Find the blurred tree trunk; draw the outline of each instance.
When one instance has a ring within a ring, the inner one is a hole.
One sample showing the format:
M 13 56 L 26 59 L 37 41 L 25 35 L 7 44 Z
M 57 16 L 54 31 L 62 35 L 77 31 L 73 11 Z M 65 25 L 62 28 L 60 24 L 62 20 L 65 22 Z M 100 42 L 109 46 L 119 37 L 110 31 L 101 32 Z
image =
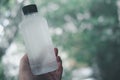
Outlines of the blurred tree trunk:
M 116 3 L 117 3 L 116 0 L 110 0 L 109 4 L 108 2 L 104 0 L 100 2 L 95 4 L 94 6 L 91 10 L 91 14 L 93 18 L 94 17 L 100 18 L 98 17 L 103 16 L 103 17 L 105 21 L 107 17 L 108 18 L 110 19 L 110 17 L 113 18 L 114 22 L 112 25 L 110 21 L 109 23 L 103 25 L 103 23 L 99 23 L 96 25 L 95 26 L 96 29 L 93 30 L 97 30 L 99 32 L 97 36 L 100 37 L 100 41 L 98 45 L 97 43 L 96 59 L 96 63 L 97 62 L 100 73 L 100 76 L 102 80 L 120 80 L 120 24 L 119 26 L 120 18 L 120 14 L 117 13 L 120 13 L 120 6 L 117 6 Z M 105 41 L 101 40 L 104 35 L 105 37 L 105 34 L 102 34 L 108 30 L 111 30 L 111 36 L 106 37 Z M 120 2 L 119 0 L 117 1 Z

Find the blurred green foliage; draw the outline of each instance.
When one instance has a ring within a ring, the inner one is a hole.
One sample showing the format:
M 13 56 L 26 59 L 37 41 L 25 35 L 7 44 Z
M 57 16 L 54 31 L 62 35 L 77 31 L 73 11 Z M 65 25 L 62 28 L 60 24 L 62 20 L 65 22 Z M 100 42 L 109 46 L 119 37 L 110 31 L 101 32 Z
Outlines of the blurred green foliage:
M 47 11 L 43 13 L 45 14 L 44 15 L 47 19 L 50 26 L 55 29 L 59 27 L 62 31 L 62 34 L 59 35 L 55 34 L 53 36 L 53 40 L 55 43 L 55 45 L 59 46 L 63 49 L 62 50 L 67 52 L 69 57 L 69 58 L 73 59 L 78 63 L 76 64 L 81 64 L 83 63 L 89 65 L 87 66 L 92 66 L 94 62 L 97 65 L 100 72 L 99 74 L 95 74 L 97 80 L 99 80 L 99 76 L 101 80 L 119 80 L 120 70 L 119 66 L 120 64 L 120 26 L 119 19 L 120 15 L 119 12 L 120 7 L 116 5 L 119 0 L 39 0 L 41 1 L 30 0 L 31 3 L 36 3 L 38 6 L 41 13 L 44 8 Z M 5 11 L 11 9 L 9 8 L 13 8 L 13 4 L 15 5 L 16 0 L 0 0 L 1 13 L 5 13 Z M 63 80 L 71 80 L 71 71 L 69 71 L 65 70 L 65 75 L 63 76 Z M 74 67 L 70 70 L 74 70 L 76 67 L 80 67 L 82 65 L 74 65 Z M 4 74 L 1 74 L 2 70 L 2 68 L 0 68 L 0 75 L 1 80 L 3 80 L 1 77 Z M 67 26 L 68 22 L 71 25 Z M 51 5 L 55 5 L 52 7 L 51 9 Z M 75 24 L 71 26 L 72 25 L 70 23 Z M 21 5 L 23 4 L 18 4 Z M 19 38 L 21 37 L 16 37 Z
M 92 65 L 93 62 L 95 62 L 98 66 L 100 70 L 100 74 L 99 74 L 102 80 L 112 80 L 119 79 L 120 72 L 118 67 L 120 63 L 120 59 L 119 61 L 120 55 L 120 49 L 119 51 L 120 45 L 120 31 L 119 18 L 120 14 L 118 13 L 119 11 L 119 6 L 117 5 L 117 1 L 119 0 L 70 0 L 63 4 L 61 1 L 54 0 L 52 1 L 45 1 L 48 3 L 52 3 L 52 2 L 60 6 L 61 7 L 52 12 L 47 12 L 46 16 L 48 19 L 49 23 L 53 26 L 57 27 L 61 27 L 63 30 L 63 34 L 59 36 L 58 35 L 54 35 L 53 38 L 57 45 L 63 47 L 61 48 L 69 53 L 69 57 L 74 59 L 76 60 L 78 64 L 83 63 L 83 62 L 89 64 L 87 65 Z M 70 18 L 70 22 L 74 23 L 77 29 L 78 30 L 74 33 L 67 30 L 66 29 L 64 25 L 69 21 L 66 21 L 65 18 L 67 15 L 69 19 Z M 77 14 L 78 14 L 82 15 L 83 19 L 79 19 L 77 18 Z M 86 18 L 87 15 L 84 16 L 84 14 L 86 14 L 91 15 Z

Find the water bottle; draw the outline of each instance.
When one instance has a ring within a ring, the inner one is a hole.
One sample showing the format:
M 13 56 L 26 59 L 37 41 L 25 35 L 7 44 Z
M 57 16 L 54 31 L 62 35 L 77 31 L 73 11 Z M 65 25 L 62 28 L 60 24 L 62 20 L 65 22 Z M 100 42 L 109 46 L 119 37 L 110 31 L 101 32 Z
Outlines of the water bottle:
M 19 26 L 21 34 L 23 38 L 25 45 L 28 57 L 31 70 L 34 75 L 38 75 L 50 72 L 56 70 L 58 68 L 55 54 L 53 45 L 50 35 L 48 26 L 47 22 L 45 18 L 39 15 L 37 8 L 35 4 L 29 4 L 31 5 L 24 6 L 22 9 L 24 14 L 24 18 L 23 19 Z

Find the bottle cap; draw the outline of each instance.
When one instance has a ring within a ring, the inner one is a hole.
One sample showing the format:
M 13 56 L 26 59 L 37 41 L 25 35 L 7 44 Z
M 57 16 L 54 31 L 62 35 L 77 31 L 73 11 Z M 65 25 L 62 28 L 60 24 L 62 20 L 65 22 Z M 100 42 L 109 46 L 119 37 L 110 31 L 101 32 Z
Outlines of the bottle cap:
M 37 8 L 35 4 L 31 4 L 26 6 L 25 5 L 22 9 L 25 16 L 26 15 L 36 12 L 38 12 Z

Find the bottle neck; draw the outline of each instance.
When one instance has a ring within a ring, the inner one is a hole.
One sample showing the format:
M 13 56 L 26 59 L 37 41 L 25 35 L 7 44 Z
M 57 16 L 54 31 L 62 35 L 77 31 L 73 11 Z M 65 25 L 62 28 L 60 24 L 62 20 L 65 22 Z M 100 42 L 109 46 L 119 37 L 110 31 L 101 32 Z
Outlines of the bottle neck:
M 28 14 L 27 14 L 23 16 L 23 18 L 27 18 L 31 16 L 34 16 L 38 13 L 36 12 Z

